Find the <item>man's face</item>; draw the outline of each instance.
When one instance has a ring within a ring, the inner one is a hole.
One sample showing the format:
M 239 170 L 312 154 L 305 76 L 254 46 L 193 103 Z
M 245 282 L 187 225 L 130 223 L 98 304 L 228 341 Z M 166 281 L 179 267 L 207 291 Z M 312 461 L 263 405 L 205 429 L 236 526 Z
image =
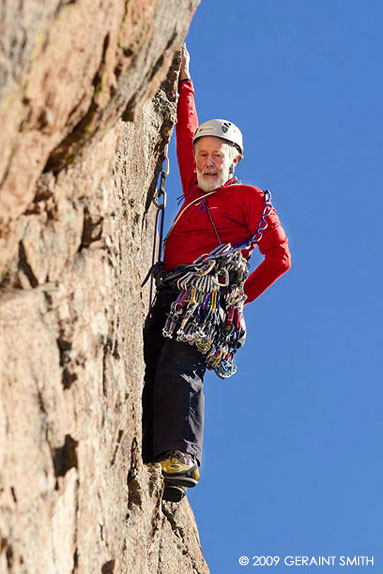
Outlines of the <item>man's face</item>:
M 208 192 L 218 188 L 225 184 L 231 178 L 231 167 L 233 163 L 237 163 L 238 159 L 232 160 L 230 154 L 228 146 L 221 138 L 213 136 L 203 136 L 196 141 L 195 148 L 195 158 L 197 173 L 198 185 L 203 191 Z

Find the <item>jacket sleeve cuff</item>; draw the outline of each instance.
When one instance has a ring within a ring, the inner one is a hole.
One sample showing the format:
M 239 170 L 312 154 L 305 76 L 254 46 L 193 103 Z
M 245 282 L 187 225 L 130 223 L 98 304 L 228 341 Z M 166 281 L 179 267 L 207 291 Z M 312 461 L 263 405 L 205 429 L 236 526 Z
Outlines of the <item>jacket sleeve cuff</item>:
M 194 94 L 194 88 L 193 83 L 191 79 L 186 79 L 178 82 L 178 92 L 180 93 L 185 90 Z

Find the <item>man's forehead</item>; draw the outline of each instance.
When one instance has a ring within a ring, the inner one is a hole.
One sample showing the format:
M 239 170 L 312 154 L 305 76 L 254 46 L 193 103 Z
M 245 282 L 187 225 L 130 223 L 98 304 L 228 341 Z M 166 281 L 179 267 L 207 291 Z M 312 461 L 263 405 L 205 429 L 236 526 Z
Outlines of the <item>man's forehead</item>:
M 195 142 L 196 150 L 198 151 L 202 151 L 206 150 L 210 151 L 214 149 L 220 150 L 226 147 L 227 143 L 224 139 L 216 136 L 202 136 Z

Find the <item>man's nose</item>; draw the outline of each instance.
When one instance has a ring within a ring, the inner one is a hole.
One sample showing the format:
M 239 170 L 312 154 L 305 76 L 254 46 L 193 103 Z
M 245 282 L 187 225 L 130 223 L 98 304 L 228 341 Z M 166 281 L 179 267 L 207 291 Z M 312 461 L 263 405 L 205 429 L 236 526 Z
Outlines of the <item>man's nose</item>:
M 207 164 L 210 166 L 214 166 L 214 160 L 213 156 L 208 156 L 207 160 Z

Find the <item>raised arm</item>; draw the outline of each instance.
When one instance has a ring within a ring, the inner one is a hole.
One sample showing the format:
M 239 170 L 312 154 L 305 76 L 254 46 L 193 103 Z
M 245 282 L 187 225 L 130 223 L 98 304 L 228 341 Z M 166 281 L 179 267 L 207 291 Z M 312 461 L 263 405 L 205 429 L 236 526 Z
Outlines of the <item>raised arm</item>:
M 177 155 L 184 196 L 190 187 L 191 178 L 194 178 L 195 168 L 193 142 L 194 133 L 198 126 L 198 120 L 194 98 L 194 88 L 191 80 L 189 66 L 190 68 L 190 55 L 185 45 L 182 47 L 182 53 L 179 80 L 179 96 L 177 114 L 176 136 L 177 140 Z

